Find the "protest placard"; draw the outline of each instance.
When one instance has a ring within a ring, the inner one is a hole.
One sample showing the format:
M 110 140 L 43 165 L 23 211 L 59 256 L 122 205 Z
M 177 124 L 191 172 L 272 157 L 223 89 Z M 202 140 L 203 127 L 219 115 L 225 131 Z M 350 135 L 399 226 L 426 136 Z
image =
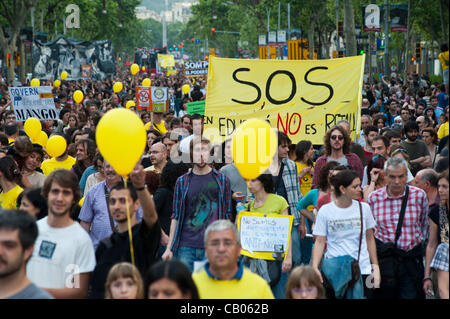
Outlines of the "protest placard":
M 199 101 L 187 103 L 187 111 L 189 115 L 197 114 L 204 115 L 205 109 L 205 101 L 203 100 L 201 101 Z
M 241 250 L 241 254 L 258 259 L 275 260 L 273 256 L 276 246 L 283 247 L 283 251 L 287 252 L 291 232 L 293 217 L 289 215 L 267 214 L 243 211 L 239 213 L 237 225 L 239 229 L 242 249 Z
M 211 57 L 208 74 L 204 126 L 204 131 L 212 142 L 221 143 L 233 133 L 240 123 L 251 118 L 258 118 L 270 122 L 271 126 L 287 134 L 295 144 L 304 138 L 317 145 L 323 145 L 323 137 L 328 129 L 342 119 L 348 120 L 351 124 L 352 136 L 360 130 L 360 113 L 365 55 L 327 60 L 257 60 L 231 59 Z
M 52 90 L 50 86 L 39 86 L 37 87 L 9 87 L 8 89 L 12 101 L 12 105 L 17 121 L 25 121 L 30 117 L 34 117 L 41 121 L 42 120 L 58 120 L 58 113 L 56 110 L 53 98 Z

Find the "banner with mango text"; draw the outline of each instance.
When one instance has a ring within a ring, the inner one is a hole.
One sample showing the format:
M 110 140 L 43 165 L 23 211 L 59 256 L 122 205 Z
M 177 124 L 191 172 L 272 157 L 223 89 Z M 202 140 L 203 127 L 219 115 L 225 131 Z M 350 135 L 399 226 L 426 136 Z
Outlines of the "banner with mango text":
M 325 132 L 340 120 L 345 119 L 350 121 L 353 139 L 355 132 L 360 131 L 360 113 L 365 55 L 352 57 L 326 60 L 248 60 L 211 57 L 209 64 L 206 99 L 204 129 L 209 131 L 208 137 L 215 143 L 220 143 L 231 136 L 240 123 L 251 118 L 258 118 L 270 122 L 271 126 L 288 134 L 294 144 L 302 140 L 309 140 L 316 145 L 322 145 Z M 210 134 L 215 130 L 217 134 Z

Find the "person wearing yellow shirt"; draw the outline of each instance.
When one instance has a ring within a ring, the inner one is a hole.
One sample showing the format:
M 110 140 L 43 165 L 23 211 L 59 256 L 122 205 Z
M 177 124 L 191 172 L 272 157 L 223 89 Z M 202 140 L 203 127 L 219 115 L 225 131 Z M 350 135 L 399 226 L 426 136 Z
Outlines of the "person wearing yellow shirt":
M 297 144 L 296 149 L 296 161 L 297 169 L 300 181 L 300 191 L 304 197 L 311 189 L 312 177 L 314 173 L 314 164 L 313 160 L 315 151 L 311 142 L 307 140 L 302 140 Z
M 10 156 L 6 156 L 0 159 L 0 184 L 1 188 L 0 199 L 0 205 L 2 209 L 17 209 L 17 198 L 23 190 L 19 185 L 21 178 L 21 174 L 19 169 L 14 159 Z
M 448 45 L 449 44 L 445 43 L 441 45 L 441 52 L 438 57 L 441 63 L 441 64 L 443 71 L 443 83 L 445 86 L 446 92 L 448 95 L 449 91 L 449 86 L 448 88 L 449 82 L 449 50 Z
M 440 125 L 439 129 L 437 133 L 439 139 L 443 139 L 444 137 L 449 135 L 449 107 L 448 105 L 445 109 L 445 113 L 446 121 Z
M 239 260 L 241 248 L 239 232 L 234 224 L 228 220 L 217 220 L 207 227 L 204 237 L 205 253 L 208 260 L 202 269 L 195 271 L 192 277 L 197 287 L 199 295 L 201 299 L 274 299 L 273 293 L 265 280 L 258 275 L 245 268 Z
M 66 147 L 66 151 L 62 155 L 58 157 L 54 157 L 50 159 L 45 160 L 41 165 L 41 169 L 45 176 L 47 176 L 53 171 L 59 169 L 64 169 L 71 170 L 72 166 L 76 163 L 76 159 L 68 154 L 68 150 Z
M 144 127 L 145 127 L 146 131 L 147 131 L 152 128 L 157 131 L 162 135 L 167 132 L 167 130 L 165 126 L 165 122 L 166 121 L 162 120 L 162 113 L 160 112 L 153 112 L 153 125 L 152 127 L 152 122 L 147 122 Z

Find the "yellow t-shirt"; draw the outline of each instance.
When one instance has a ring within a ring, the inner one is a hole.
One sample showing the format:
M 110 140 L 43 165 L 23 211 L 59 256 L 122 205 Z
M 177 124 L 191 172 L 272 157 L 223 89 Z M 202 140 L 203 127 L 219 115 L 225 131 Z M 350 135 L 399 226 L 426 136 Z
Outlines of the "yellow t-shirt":
M 304 175 L 304 176 L 300 181 L 300 190 L 302 195 L 304 196 L 311 190 L 312 178 L 311 174 L 309 173 L 308 173 Z M 297 166 L 297 169 L 299 177 L 301 172 L 304 168 L 309 166 L 310 165 L 299 163 L 300 162 L 295 162 Z
M 200 299 L 274 299 L 273 293 L 265 280 L 258 275 L 253 273 L 245 267 L 240 281 L 239 279 L 225 280 L 217 280 L 210 277 L 205 270 L 202 270 L 193 274 L 192 277 L 197 287 Z
M 254 208 L 254 199 L 251 203 L 251 207 L 250 211 L 253 212 L 265 213 L 270 214 L 282 214 L 285 209 L 289 207 L 289 205 L 285 199 L 284 197 L 275 194 L 269 193 L 271 194 L 268 194 L 267 198 L 264 204 L 258 208 Z M 246 210 L 248 205 L 249 204 L 246 204 Z
M 440 53 L 438 57 L 441 63 L 443 70 L 445 70 L 449 68 L 449 52 L 447 49 L 447 51 Z
M 449 121 L 446 122 L 440 125 L 439 129 L 437 133 L 439 139 L 445 138 L 444 137 L 449 135 Z
M 58 161 L 54 158 L 49 159 L 44 161 L 41 165 L 41 170 L 43 171 L 44 175 L 48 176 L 51 172 L 57 169 L 66 169 L 70 170 L 75 163 L 76 161 L 75 157 L 69 156 L 66 160 L 62 161 Z
M 5 193 L 0 193 L 0 206 L 4 209 L 16 209 L 17 207 L 17 198 L 23 190 L 20 186 L 17 185 L 16 187 Z

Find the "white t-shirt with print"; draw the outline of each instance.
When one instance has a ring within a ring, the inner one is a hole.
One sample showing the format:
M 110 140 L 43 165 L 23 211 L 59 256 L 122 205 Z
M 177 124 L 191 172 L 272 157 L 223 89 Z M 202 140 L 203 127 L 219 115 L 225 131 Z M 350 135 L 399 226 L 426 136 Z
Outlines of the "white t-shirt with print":
M 77 281 L 72 281 L 75 274 L 89 273 L 94 270 L 96 263 L 95 254 L 91 239 L 86 231 L 76 222 L 69 226 L 64 228 L 54 228 L 49 226 L 47 222 L 48 216 L 37 222 L 39 234 L 35 244 L 33 253 L 27 265 L 27 277 L 36 285 L 43 288 L 53 288 L 57 289 L 66 288 L 73 288 Z
M 360 234 L 360 214 L 358 201 L 353 200 L 351 206 L 344 209 L 340 208 L 333 202 L 323 205 L 319 210 L 314 228 L 313 235 L 327 237 L 327 245 L 325 258 L 332 258 L 347 255 L 357 259 L 358 253 Z M 363 232 L 359 265 L 360 263 L 361 274 L 367 275 L 371 274 L 371 265 L 366 240 L 366 230 L 376 227 L 376 223 L 371 212 L 370 206 L 366 203 L 361 203 L 363 215 Z

